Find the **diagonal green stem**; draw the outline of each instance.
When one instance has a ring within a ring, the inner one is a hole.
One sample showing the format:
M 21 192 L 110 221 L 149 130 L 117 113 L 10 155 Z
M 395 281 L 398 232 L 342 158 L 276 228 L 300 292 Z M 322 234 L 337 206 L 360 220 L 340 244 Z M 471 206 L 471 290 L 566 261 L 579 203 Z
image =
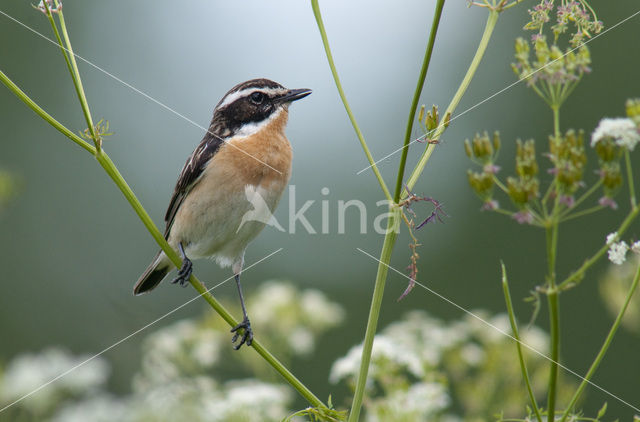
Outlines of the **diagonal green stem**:
M 320 33 L 327 58 L 334 80 L 336 86 L 343 104 L 365 154 L 374 172 L 380 186 L 387 200 L 392 201 L 392 197 L 386 184 L 379 171 L 362 133 L 352 112 L 341 84 L 332 55 L 327 37 L 318 3 L 318 0 L 311 0 L 311 3 L 317 25 Z
M 39 106 L 28 96 L 4 73 L 0 70 L 0 81 L 14 94 L 39 116 L 50 124 L 56 129 L 91 154 L 94 155 L 96 151 L 94 146 L 93 146 L 78 136 L 55 119 Z
M 154 239 L 175 265 L 180 268 L 181 260 L 177 254 L 169 245 L 114 164 L 106 153 L 97 153 L 95 148 L 83 140 L 47 113 L 28 96 L 0 70 L 0 81 L 32 110 L 59 131 L 94 156 L 121 191 Z M 263 358 L 313 406 L 326 408 L 322 401 L 318 398 L 302 383 L 258 341 L 254 339 L 251 347 Z M 211 295 L 194 274 L 189 281 L 195 289 L 226 322 L 232 327 L 239 322 Z
M 500 11 L 496 10 L 491 10 L 488 17 L 482 37 L 475 54 L 464 78 L 445 112 L 442 116 L 452 115 L 466 91 L 482 59 L 497 23 Z M 406 184 L 409 190 L 413 189 L 417 181 L 421 175 L 428 161 L 434 150 L 436 143 L 429 143 L 411 174 Z M 435 140 L 439 140 L 445 129 L 444 122 L 439 125 L 431 139 Z M 409 193 L 405 191 L 403 197 Z
M 605 355 L 619 327 L 640 279 L 640 266 L 639 266 L 628 292 L 625 301 L 616 318 L 599 352 L 572 398 L 569 404 L 563 414 L 560 422 L 565 422 L 579 399 L 585 388 L 594 374 Z
M 435 10 L 429 38 L 416 88 L 411 105 L 404 138 L 403 147 L 394 194 L 394 202 L 398 204 L 402 190 L 402 184 L 404 176 L 410 141 L 412 131 L 416 112 L 418 104 L 423 88 L 431 58 L 438 28 L 445 0 L 438 0 Z
M 508 283 L 505 266 L 501 262 L 502 274 L 502 282 L 504 295 L 511 326 L 516 343 L 516 346 L 523 378 L 525 382 L 531 404 L 534 410 L 538 422 L 542 422 L 542 416 L 539 409 L 531 383 L 521 346 L 521 342 L 517 325 L 509 288 Z

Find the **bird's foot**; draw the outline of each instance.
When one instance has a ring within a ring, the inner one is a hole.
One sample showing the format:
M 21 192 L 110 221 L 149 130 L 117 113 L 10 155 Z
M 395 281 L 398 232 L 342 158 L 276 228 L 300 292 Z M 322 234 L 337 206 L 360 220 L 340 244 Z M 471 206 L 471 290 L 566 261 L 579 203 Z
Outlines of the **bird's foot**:
M 232 343 L 235 343 L 240 337 L 240 341 L 238 344 L 234 345 L 234 349 L 237 350 L 244 344 L 251 346 L 253 339 L 253 334 L 251 326 L 250 321 L 246 316 L 242 322 L 230 330 L 234 335 L 232 338 Z M 243 329 L 242 336 L 239 331 L 239 330 Z
M 177 274 L 177 277 L 170 282 L 174 284 L 179 283 L 181 287 L 186 287 L 192 272 L 192 261 L 185 257 L 183 257 L 183 261 L 182 265 Z

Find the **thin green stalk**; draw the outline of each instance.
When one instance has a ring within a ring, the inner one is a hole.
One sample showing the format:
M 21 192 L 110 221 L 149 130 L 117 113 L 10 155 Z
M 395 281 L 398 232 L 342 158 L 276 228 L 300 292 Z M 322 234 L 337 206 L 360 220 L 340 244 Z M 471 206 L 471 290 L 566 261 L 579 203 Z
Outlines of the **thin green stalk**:
M 554 134 L 557 139 L 561 136 L 559 118 L 559 109 L 560 109 L 559 105 L 552 105 L 553 116 L 554 128 Z
M 630 288 L 627 294 L 625 301 L 616 318 L 599 352 L 582 381 L 580 385 L 574 394 L 561 419 L 561 422 L 565 422 L 579 399 L 582 393 L 597 369 L 608 349 L 619 327 L 640 279 L 640 266 L 639 266 Z
M 556 393 L 558 369 L 560 333 L 559 316 L 559 292 L 556 285 L 555 265 L 557 253 L 558 225 L 557 221 L 554 219 L 551 226 L 546 228 L 547 249 L 548 263 L 548 284 L 547 297 L 549 309 L 551 350 L 550 351 L 550 362 L 547 406 L 548 422 L 553 422 L 555 413 Z
M 547 405 L 548 419 L 549 422 L 553 422 L 554 421 L 558 372 L 559 346 L 559 311 L 558 290 L 554 289 L 547 293 L 550 321 L 550 335 L 551 341 L 550 360 L 551 360 L 549 372 L 548 395 Z
M 561 221 L 563 222 L 580 217 L 602 210 L 605 207 L 601 205 L 597 205 L 592 207 L 591 207 L 567 216 L 566 217 L 562 217 Z
M 58 10 L 57 14 L 58 14 L 63 37 L 66 45 L 66 50 L 68 54 L 68 58 L 71 63 L 72 69 L 71 75 L 73 79 L 76 90 L 88 128 L 96 147 L 98 153 L 100 153 L 101 145 L 101 141 L 96 131 L 86 97 L 85 91 L 82 82 L 73 50 L 68 34 L 62 9 L 58 0 L 53 0 Z M 61 48 L 64 47 L 60 43 Z
M 556 285 L 559 291 L 565 290 L 581 282 L 582 279 L 586 271 L 606 253 L 610 246 L 603 244 L 603 246 L 592 256 L 583 263 L 577 270 L 572 273 L 564 280 Z M 629 213 L 616 231 L 620 237 L 622 236 L 640 212 L 640 206 L 636 205 Z
M 500 12 L 497 10 L 491 10 L 488 17 L 482 37 L 475 54 L 465 76 L 443 116 L 452 115 L 467 89 L 482 59 L 496 25 Z M 411 174 L 406 184 L 408 189 L 412 190 L 423 171 L 427 163 L 435 148 L 436 143 L 429 143 Z M 444 122 L 439 125 L 431 139 L 438 141 L 445 129 Z M 408 194 L 405 190 L 403 197 Z
M 403 145 L 404 145 L 401 156 L 394 194 L 394 202 L 398 203 L 402 189 L 402 185 L 408 153 L 411 135 L 414 123 L 415 116 L 418 104 L 423 88 L 431 58 L 438 28 L 445 0 L 438 0 L 434 14 L 433 21 L 431 27 L 429 38 L 417 84 L 412 101 L 408 118 Z
M 501 261 L 503 291 L 504 295 L 513 335 L 516 341 L 516 346 L 523 378 L 525 382 L 531 404 L 534 410 L 538 422 L 542 422 L 543 419 L 538 406 L 533 390 L 527 368 L 522 351 L 520 338 L 513 307 L 504 264 Z
M 631 161 L 630 156 L 630 151 L 627 149 L 625 149 L 625 158 L 628 180 L 629 190 L 631 205 L 633 209 L 637 204 L 636 199 L 632 169 Z
M 352 112 L 341 84 L 332 55 L 329 44 L 318 3 L 318 0 L 311 0 L 311 3 L 315 18 L 322 40 L 324 48 L 333 77 L 336 86 L 343 104 L 362 147 L 381 188 L 385 196 L 388 201 L 394 201 L 385 182 L 377 166 L 354 116 Z
M 107 154 L 103 152 L 98 154 L 93 146 L 83 140 L 43 110 L 0 70 L 0 80 L 20 99 L 37 114 L 59 131 L 94 156 L 121 191 L 127 200 L 157 243 L 178 268 L 181 264 L 181 260 L 177 254 L 168 244 L 152 220 Z M 322 402 L 267 350 L 262 346 L 260 342 L 254 339 L 252 346 L 265 360 L 311 404 L 316 407 L 327 407 Z M 196 290 L 227 323 L 233 327 L 238 323 L 224 307 L 210 294 L 196 276 L 192 275 L 189 281 Z
M 71 140 L 91 154 L 95 156 L 96 148 L 68 129 L 45 111 L 38 105 L 23 91 L 4 73 L 0 69 L 0 81 L 14 94 L 39 116 Z
M 394 207 L 393 212 L 388 220 L 387 230 L 382 248 L 379 265 L 378 266 L 374 290 L 367 325 L 362 354 L 361 362 L 352 405 L 348 420 L 350 422 L 357 422 L 359 419 L 368 372 L 372 351 L 373 343 L 377 327 L 389 264 L 392 252 L 397 236 L 397 226 L 400 221 L 401 208 Z

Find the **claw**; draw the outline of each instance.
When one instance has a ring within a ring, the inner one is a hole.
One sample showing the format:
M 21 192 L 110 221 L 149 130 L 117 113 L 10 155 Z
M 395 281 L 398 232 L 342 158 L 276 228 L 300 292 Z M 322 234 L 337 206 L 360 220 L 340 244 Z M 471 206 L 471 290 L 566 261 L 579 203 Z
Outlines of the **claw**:
M 181 253 L 183 261 L 182 260 L 182 265 L 177 274 L 177 277 L 170 282 L 173 284 L 179 283 L 179 286 L 186 287 L 192 272 L 192 263 L 186 255 L 183 247 L 182 243 L 179 243 L 179 249 Z
M 242 322 L 230 330 L 234 334 L 232 338 L 232 343 L 235 343 L 240 337 L 240 341 L 238 344 L 234 345 L 234 349 L 237 350 L 244 344 L 251 346 L 253 338 L 253 334 L 250 322 L 248 318 L 245 318 Z M 239 330 L 243 330 L 241 338 Z
M 181 287 L 186 287 L 189 279 L 192 272 L 192 262 L 188 258 L 183 260 L 182 266 L 178 272 L 176 277 L 170 282 L 174 284 L 179 283 Z

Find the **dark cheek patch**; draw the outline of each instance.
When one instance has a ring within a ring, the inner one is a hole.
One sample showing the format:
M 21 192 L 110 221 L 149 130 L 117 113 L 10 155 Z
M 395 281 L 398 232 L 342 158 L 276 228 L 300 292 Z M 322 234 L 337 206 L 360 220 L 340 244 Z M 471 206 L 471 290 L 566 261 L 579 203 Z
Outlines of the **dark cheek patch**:
M 244 99 L 230 104 L 222 110 L 223 119 L 219 119 L 224 123 L 223 125 L 233 133 L 237 132 L 241 128 L 243 124 L 248 123 L 260 122 L 269 117 L 275 109 L 274 105 L 271 103 L 270 99 L 266 99 L 264 103 L 259 105 L 256 105 L 251 102 L 249 98 Z

